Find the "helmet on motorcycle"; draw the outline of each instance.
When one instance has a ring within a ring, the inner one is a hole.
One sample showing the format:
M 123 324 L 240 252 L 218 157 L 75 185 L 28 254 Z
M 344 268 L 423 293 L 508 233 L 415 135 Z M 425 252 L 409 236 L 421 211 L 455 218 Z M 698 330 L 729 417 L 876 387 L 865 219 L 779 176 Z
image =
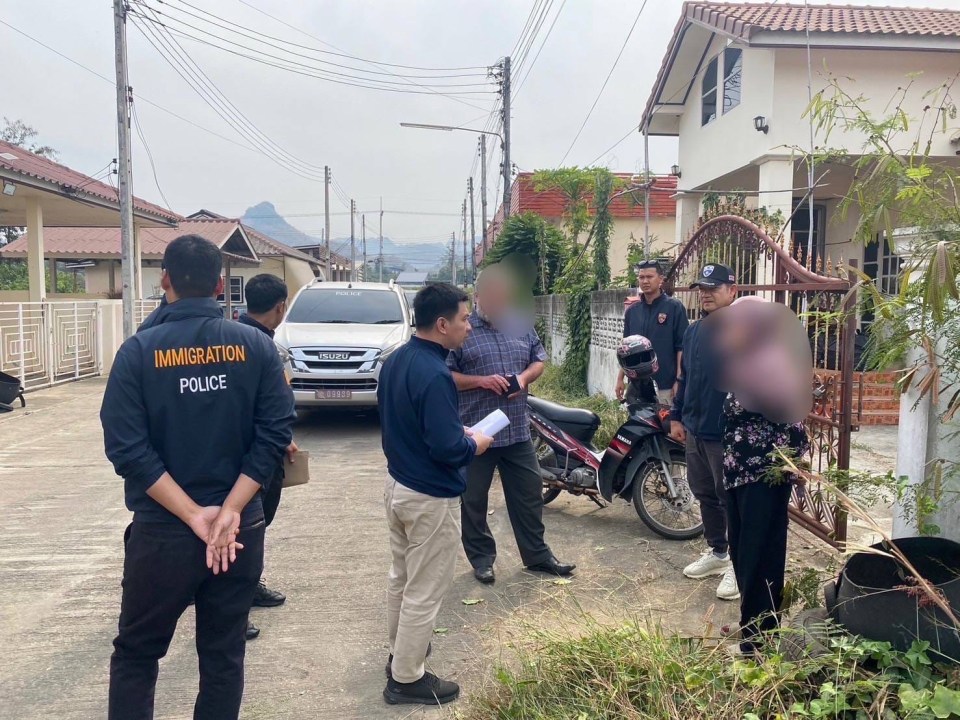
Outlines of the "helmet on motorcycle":
M 617 350 L 617 359 L 626 376 L 632 380 L 650 378 L 659 370 L 657 357 L 650 341 L 642 335 L 631 335 L 623 339 Z

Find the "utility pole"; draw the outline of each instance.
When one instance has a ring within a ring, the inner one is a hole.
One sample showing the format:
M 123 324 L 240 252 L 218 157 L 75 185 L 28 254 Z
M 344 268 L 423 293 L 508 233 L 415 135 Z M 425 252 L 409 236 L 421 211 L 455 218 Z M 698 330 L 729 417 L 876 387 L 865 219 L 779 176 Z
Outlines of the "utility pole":
M 362 267 L 363 280 L 366 281 L 367 257 L 367 249 L 365 231 L 365 215 L 361 215 L 361 236 L 362 258 Z
M 330 167 L 325 165 L 324 172 L 325 178 L 324 201 L 324 214 L 325 218 L 324 235 L 326 254 L 327 262 L 326 260 L 327 278 L 328 282 L 332 280 L 332 259 L 330 251 L 330 202 L 329 193 L 331 178 Z
M 469 280 L 468 271 L 467 244 L 466 217 L 466 199 L 463 200 L 462 207 L 462 232 L 463 250 L 464 272 L 464 284 L 467 285 Z
M 357 281 L 356 266 L 356 256 L 355 233 L 354 222 L 355 224 L 355 202 L 352 198 L 350 201 L 350 229 L 351 257 L 351 266 L 350 275 L 351 281 Z
M 471 232 L 470 237 L 471 263 L 472 277 L 475 284 L 477 272 L 476 269 L 476 251 L 475 236 L 476 232 L 475 225 L 475 211 L 474 192 L 473 179 L 471 176 L 468 180 L 468 184 L 470 207 L 470 228 Z
M 503 165 L 502 169 L 503 179 L 503 197 L 504 221 L 510 216 L 510 196 L 512 174 L 511 155 L 511 138 L 510 134 L 511 120 L 511 57 L 504 57 L 503 66 L 502 102 L 503 110 Z
M 486 169 L 486 161 L 487 157 L 486 148 L 486 134 L 480 135 L 480 148 L 481 160 L 480 164 L 481 174 L 481 229 L 483 246 L 485 252 L 487 250 L 486 241 L 488 212 L 487 214 L 487 192 Z
M 378 259 L 379 275 L 379 282 L 383 283 L 383 215 L 382 196 L 380 200 L 379 227 L 379 255 Z
M 122 301 L 122 323 L 124 339 L 131 337 L 136 331 L 135 303 L 137 292 L 137 275 L 136 266 L 139 262 L 136 252 L 133 219 L 132 178 L 132 156 L 130 114 L 130 105 L 132 101 L 132 93 L 128 80 L 125 0 L 114 0 L 115 55 L 119 171 L 118 180 L 118 196 L 120 211 Z
M 455 232 L 451 234 L 451 284 L 456 285 L 456 243 Z

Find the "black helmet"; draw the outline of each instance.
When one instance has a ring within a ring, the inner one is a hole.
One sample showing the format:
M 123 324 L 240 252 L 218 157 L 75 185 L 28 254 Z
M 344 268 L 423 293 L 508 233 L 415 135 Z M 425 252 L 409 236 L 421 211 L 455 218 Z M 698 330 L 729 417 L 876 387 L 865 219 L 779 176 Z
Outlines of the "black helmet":
M 632 380 L 652 377 L 659 369 L 657 357 L 650 341 L 642 335 L 631 335 L 623 339 L 617 350 L 618 361 L 626 376 Z

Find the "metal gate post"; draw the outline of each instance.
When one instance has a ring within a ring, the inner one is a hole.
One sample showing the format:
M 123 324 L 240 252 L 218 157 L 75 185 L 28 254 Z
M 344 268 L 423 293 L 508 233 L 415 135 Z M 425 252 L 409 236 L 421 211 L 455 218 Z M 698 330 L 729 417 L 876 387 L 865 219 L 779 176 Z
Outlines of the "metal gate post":
M 840 408 L 837 468 L 844 471 L 850 469 L 850 457 L 852 441 L 855 356 L 855 347 L 857 294 L 856 289 L 859 279 L 856 273 L 857 261 L 850 261 L 850 269 L 846 272 L 852 288 L 844 300 L 842 308 L 843 316 L 843 325 L 841 341 L 841 358 Z M 844 542 L 847 536 L 847 513 L 839 503 L 834 508 L 835 522 L 835 541 Z
M 80 375 L 79 360 L 79 347 L 78 334 L 79 330 L 78 307 L 78 303 L 74 301 L 74 326 L 73 330 L 74 356 L 74 379 L 79 379 Z
M 21 386 L 25 386 L 25 368 L 24 349 L 25 343 L 23 321 L 23 303 L 17 303 L 18 313 L 18 324 L 19 354 L 20 376 Z

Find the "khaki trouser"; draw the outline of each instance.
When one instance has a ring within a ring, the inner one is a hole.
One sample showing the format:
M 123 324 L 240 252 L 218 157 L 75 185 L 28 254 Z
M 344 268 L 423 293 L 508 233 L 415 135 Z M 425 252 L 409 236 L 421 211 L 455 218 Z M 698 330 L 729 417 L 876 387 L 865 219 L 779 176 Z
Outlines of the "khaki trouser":
M 397 682 L 410 683 L 419 680 L 425 672 L 424 661 L 441 603 L 453 580 L 461 533 L 460 498 L 438 498 L 413 491 L 388 476 L 384 495 L 392 556 L 392 565 L 389 571 L 387 597 L 389 642 L 393 656 L 392 675 Z

